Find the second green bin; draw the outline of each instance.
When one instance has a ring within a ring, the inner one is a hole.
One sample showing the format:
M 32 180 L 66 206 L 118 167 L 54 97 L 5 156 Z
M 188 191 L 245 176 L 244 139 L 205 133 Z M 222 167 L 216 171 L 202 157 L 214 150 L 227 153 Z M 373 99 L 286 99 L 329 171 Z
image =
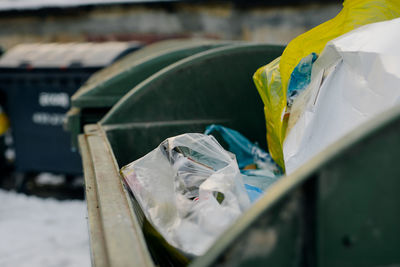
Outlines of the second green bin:
M 71 132 L 73 146 L 76 146 L 77 136 L 83 129 L 83 125 L 99 121 L 116 102 L 131 89 L 150 76 L 165 67 L 188 56 L 213 48 L 230 44 L 231 42 L 195 39 L 178 39 L 155 43 L 139 50 L 126 56 L 109 67 L 99 71 L 92 76 L 71 98 L 71 109 L 68 113 L 66 126 L 67 130 Z

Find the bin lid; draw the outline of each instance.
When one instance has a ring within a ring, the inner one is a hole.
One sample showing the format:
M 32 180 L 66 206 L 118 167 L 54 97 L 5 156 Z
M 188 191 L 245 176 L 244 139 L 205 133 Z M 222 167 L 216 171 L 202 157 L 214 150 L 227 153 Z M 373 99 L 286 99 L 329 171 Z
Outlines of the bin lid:
M 175 39 L 160 42 L 147 46 L 140 50 L 126 56 L 106 68 L 100 70 L 91 76 L 89 80 L 72 96 L 71 100 L 74 107 L 111 107 L 126 93 L 136 85 L 161 69 L 179 60 L 197 53 L 216 47 L 227 45 L 233 43 L 230 41 L 221 41 L 202 39 Z
M 62 68 L 77 67 L 81 68 L 90 67 L 103 67 L 110 64 L 122 55 L 135 50 L 141 47 L 140 42 L 107 42 L 103 43 L 43 43 L 21 44 L 14 47 L 7 51 L 0 59 L 0 67 L 7 68 L 29 67 L 32 68 Z

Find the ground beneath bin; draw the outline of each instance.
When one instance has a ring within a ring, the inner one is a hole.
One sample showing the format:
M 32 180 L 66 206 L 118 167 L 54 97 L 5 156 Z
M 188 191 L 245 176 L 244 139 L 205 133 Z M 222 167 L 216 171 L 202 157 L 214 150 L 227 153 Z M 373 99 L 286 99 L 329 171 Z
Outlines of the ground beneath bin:
M 86 206 L 84 201 L 78 200 L 71 200 L 61 201 L 53 199 L 44 199 L 33 196 L 26 196 L 26 195 L 0 189 L 0 266 L 6 267 L 10 266 L 51 267 L 59 267 L 90 266 L 90 260 L 86 213 Z

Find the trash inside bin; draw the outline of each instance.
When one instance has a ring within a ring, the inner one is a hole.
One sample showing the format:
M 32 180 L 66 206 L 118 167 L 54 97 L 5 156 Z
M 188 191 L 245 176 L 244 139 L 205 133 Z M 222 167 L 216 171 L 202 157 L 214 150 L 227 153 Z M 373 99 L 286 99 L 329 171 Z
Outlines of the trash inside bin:
M 83 131 L 83 125 L 97 122 L 107 113 L 109 109 L 131 89 L 135 86 L 163 68 L 179 60 L 197 53 L 213 48 L 218 47 L 232 43 L 219 41 L 195 39 L 178 39 L 159 42 L 145 47 L 128 55 L 106 68 L 94 74 L 71 98 L 71 104 L 72 108 L 67 115 L 67 129 L 71 132 L 73 146 L 77 146 L 77 135 Z
M 204 133 L 208 135 L 212 134 L 213 136 L 217 137 L 217 140 L 221 140 L 225 146 L 223 145 L 227 150 L 235 154 L 238 164 L 238 165 L 241 170 L 258 169 L 268 169 L 272 173 L 281 174 L 282 172 L 277 164 L 273 160 L 269 154 L 261 148 L 259 146 L 257 143 L 253 143 L 240 133 L 237 131 L 221 125 L 208 125 Z
M 235 156 L 222 148 L 214 137 L 196 133 L 189 133 L 166 139 L 155 149 L 143 157 L 123 167 L 121 173 L 149 221 L 171 245 L 188 254 L 197 255 L 202 255 L 229 226 L 251 205 Z
M 62 126 L 66 111 L 69 109 L 70 103 L 69 98 L 90 75 L 101 68 L 110 64 L 117 58 L 127 52 L 137 49 L 141 46 L 137 43 L 123 43 L 113 42 L 98 44 L 87 43 L 55 44 L 21 44 L 9 50 L 0 60 L 0 89 L 6 97 L 6 104 L 5 108 L 10 120 L 15 147 L 16 157 L 15 163 L 17 171 L 24 172 L 51 172 L 71 174 L 78 174 L 83 171 L 78 153 L 71 151 L 69 134 L 63 131 Z
M 282 172 L 269 155 L 256 144 L 253 144 L 238 132 L 229 128 L 214 124 L 207 127 L 205 134 L 220 133 L 223 139 L 228 145 L 229 153 L 220 145 L 213 135 L 207 135 L 195 133 L 189 133 L 166 139 L 158 147 L 139 159 L 121 168 L 121 174 L 141 207 L 149 222 L 167 241 L 171 245 L 189 255 L 202 255 L 218 238 L 252 203 L 256 201 L 273 182 L 277 181 Z
M 394 32 L 400 32 L 400 18 L 393 20 L 367 25 L 329 42 L 314 66 L 313 75 L 310 86 L 293 102 L 292 113 L 297 115 L 289 118 L 289 130 L 283 145 L 283 149 L 287 173 L 291 173 L 331 144 L 359 126 L 364 122 L 373 118 L 380 113 L 400 103 L 400 69 L 391 63 L 400 61 L 400 54 L 398 47 L 400 36 L 393 35 Z
M 280 178 L 283 173 L 279 166 L 274 162 L 269 153 L 260 148 L 257 143 L 252 143 L 244 136 L 235 130 L 219 125 L 214 124 L 207 127 L 204 133 L 214 135 L 224 148 L 235 155 L 237 162 L 243 178 L 243 181 L 251 203 L 252 203 L 261 197 L 265 190 Z
M 296 73 L 296 69 L 302 61 L 309 57 L 314 57 L 312 53 L 320 54 L 324 48 L 327 42 L 361 26 L 366 24 L 398 18 L 400 15 L 400 1 L 386 0 L 361 0 L 357 1 L 345 0 L 341 12 L 334 18 L 297 37 L 289 43 L 282 56 L 265 66 L 255 72 L 254 79 L 257 87 L 265 105 L 265 116 L 266 120 L 268 144 L 271 155 L 281 168 L 285 169 L 285 163 L 283 151 L 283 145 L 287 131 L 287 125 L 289 117 L 291 113 L 291 105 L 292 99 L 288 99 L 287 96 L 292 88 L 288 87 L 292 82 L 291 78 Z M 303 87 L 307 85 L 308 79 L 305 79 Z

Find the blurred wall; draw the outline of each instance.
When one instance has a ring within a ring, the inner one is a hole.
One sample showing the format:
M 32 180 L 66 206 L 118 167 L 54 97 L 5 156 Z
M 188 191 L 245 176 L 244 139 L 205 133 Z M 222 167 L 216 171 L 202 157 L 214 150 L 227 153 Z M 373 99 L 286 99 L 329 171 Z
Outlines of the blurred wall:
M 4 11 L 0 13 L 0 46 L 7 49 L 16 44 L 26 42 L 59 42 L 82 41 L 129 40 L 139 40 L 148 43 L 167 38 L 180 37 L 206 37 L 220 39 L 231 39 L 284 44 L 296 36 L 321 23 L 335 16 L 341 10 L 341 4 L 337 3 L 288 6 L 268 6 L 264 4 L 235 4 L 224 2 L 210 4 L 198 3 L 179 3 L 136 5 L 131 4 L 100 6 L 90 6 L 75 8 L 44 9 L 25 11 Z

